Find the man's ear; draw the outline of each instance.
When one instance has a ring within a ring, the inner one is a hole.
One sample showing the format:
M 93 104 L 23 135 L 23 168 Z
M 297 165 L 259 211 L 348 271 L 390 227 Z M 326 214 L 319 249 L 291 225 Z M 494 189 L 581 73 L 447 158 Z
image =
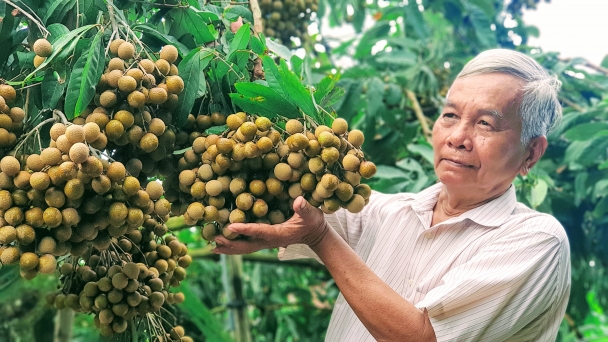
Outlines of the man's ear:
M 523 163 L 521 168 L 520 173 L 523 176 L 527 175 L 531 168 L 535 165 L 545 152 L 548 145 L 547 137 L 543 136 L 539 136 L 531 139 L 526 147 L 527 156 Z

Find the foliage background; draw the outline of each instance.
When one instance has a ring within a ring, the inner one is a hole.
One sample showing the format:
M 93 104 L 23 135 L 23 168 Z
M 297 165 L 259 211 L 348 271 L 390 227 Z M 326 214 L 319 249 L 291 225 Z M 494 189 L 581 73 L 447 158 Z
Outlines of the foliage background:
M 271 50 L 289 58 L 293 52 L 302 59 L 303 83 L 316 86 L 327 74 L 340 74 L 338 85 L 345 93 L 332 108 L 354 127 L 363 130 L 367 138 L 364 148 L 370 159 L 379 165 L 377 174 L 369 183 L 374 189 L 385 192 L 418 191 L 434 182 L 431 147 L 428 143 L 429 130 L 441 107 L 442 99 L 457 73 L 470 58 L 488 48 L 503 47 L 528 53 L 562 81 L 561 101 L 564 108 L 564 118 L 549 137 L 549 150 L 529 176 L 516 179 L 519 200 L 536 209 L 554 215 L 567 229 L 572 251 L 572 290 L 570 302 L 558 341 L 608 341 L 608 321 L 603 309 L 608 305 L 605 276 L 608 257 L 606 239 L 608 224 L 608 58 L 599 66 L 582 59 L 561 59 L 558 52 L 549 52 L 527 45 L 528 36 L 539 35 L 538 28 L 526 26 L 522 19 L 522 9 L 535 7 L 538 0 L 440 0 L 404 1 L 319 0 L 316 21 L 326 20 L 329 26 L 351 25 L 359 34 L 348 41 L 324 39 L 323 31 L 303 41 L 300 48 L 291 52 L 268 43 Z M 231 259 L 214 257 L 196 229 L 175 230 L 181 241 L 187 242 L 196 261 L 181 289 L 188 296 L 186 301 L 175 314 L 196 341 L 322 341 L 338 291 L 327 272 L 320 265 L 307 262 L 277 263 L 275 251 L 265 251 L 243 257 L 242 264 L 230 267 Z M 183 57 L 198 46 L 224 44 L 233 37 L 225 25 L 241 16 L 251 23 L 251 13 L 244 8 L 223 2 L 187 1 L 139 1 L 115 0 L 116 8 L 147 45 L 155 50 L 168 43 L 176 45 Z M 39 33 L 32 22 L 15 12 L 13 5 L 33 9 L 45 27 L 62 22 L 70 30 L 97 22 L 108 16 L 108 3 L 101 0 L 21 0 L 0 2 L 0 45 L 0 63 L 2 76 L 6 79 L 29 73 L 33 54 L 27 47 Z M 56 279 L 39 277 L 30 283 L 20 279 L 12 268 L 5 267 L 0 273 L 0 335 L 11 341 L 50 341 L 50 335 L 38 333 L 50 330 L 57 313 L 44 305 L 44 295 L 56 287 Z M 73 341 L 100 341 L 90 316 L 77 315 L 73 325 Z M 222 83 L 221 74 L 214 72 L 222 60 L 215 59 L 207 76 L 210 94 L 236 90 L 230 87 L 237 79 Z M 235 312 L 245 311 L 250 332 L 244 336 L 236 332 Z M 216 110 L 231 111 L 230 105 L 214 107 L 202 97 L 196 103 L 201 114 Z M 517 21 L 517 27 L 507 29 L 504 25 L 507 14 Z M 351 58 L 353 66 L 341 69 L 336 61 Z M 44 103 L 32 101 L 28 110 L 36 112 L 43 108 Z M 31 92 L 40 92 L 42 87 L 32 87 Z M 224 23 L 214 22 L 213 16 L 220 18 Z

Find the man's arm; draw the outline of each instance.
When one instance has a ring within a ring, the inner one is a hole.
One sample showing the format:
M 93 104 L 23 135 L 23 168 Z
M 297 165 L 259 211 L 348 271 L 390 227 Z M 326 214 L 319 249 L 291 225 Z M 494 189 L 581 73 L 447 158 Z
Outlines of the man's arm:
M 294 203 L 295 216 L 283 224 L 276 225 L 252 224 L 232 224 L 229 229 L 248 238 L 241 240 L 228 240 L 223 237 L 216 238 L 216 253 L 235 254 L 249 253 L 263 248 L 282 247 L 296 243 L 303 243 L 309 245 L 327 267 L 341 292 L 355 313 L 374 338 L 379 341 L 435 341 L 435 335 L 426 312 L 421 311 L 402 297 L 379 278 L 335 231 L 328 226 L 321 211 L 309 205 L 301 196 Z

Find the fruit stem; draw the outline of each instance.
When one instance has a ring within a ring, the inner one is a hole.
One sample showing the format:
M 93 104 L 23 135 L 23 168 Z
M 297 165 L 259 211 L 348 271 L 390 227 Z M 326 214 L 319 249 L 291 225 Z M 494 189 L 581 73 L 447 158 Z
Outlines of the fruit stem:
M 131 328 L 131 341 L 133 342 L 137 342 L 138 340 L 137 329 L 135 325 L 134 319 L 131 318 L 129 321 L 129 324 Z
M 36 18 L 29 13 L 25 11 L 21 8 L 12 2 L 8 0 L 4 0 L 5 3 L 15 8 L 21 13 L 37 25 L 38 29 L 43 33 L 45 37 L 49 35 L 50 33 L 41 23 L 41 21 L 36 19 Z M 29 11 L 30 10 L 32 9 L 28 7 Z M 35 13 L 33 10 L 32 13 L 33 11 L 35 15 Z
M 416 97 L 415 93 L 410 90 L 406 89 L 405 91 L 408 98 L 412 103 L 412 106 L 416 116 L 421 126 L 424 135 L 427 141 L 430 142 L 431 136 L 431 131 L 426 120 L 419 103 Z
M 262 16 L 258 0 L 250 0 L 249 2 L 250 6 L 253 16 L 254 23 L 253 27 L 256 34 L 257 35 L 263 32 L 263 24 L 262 19 L 261 21 Z

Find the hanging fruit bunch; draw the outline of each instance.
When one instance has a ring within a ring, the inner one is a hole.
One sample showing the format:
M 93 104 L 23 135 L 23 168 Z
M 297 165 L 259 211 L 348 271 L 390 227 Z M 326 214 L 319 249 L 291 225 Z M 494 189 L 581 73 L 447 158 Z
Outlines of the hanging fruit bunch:
M 343 119 L 335 119 L 331 127 L 309 121 L 292 119 L 285 122 L 284 130 L 267 118 L 239 112 L 228 116 L 227 121 L 228 130 L 219 135 L 212 134 L 195 140 L 187 160 L 183 161 L 189 166 L 180 173 L 174 186 L 190 196 L 190 202 L 184 214 L 185 224 L 203 226 L 202 237 L 211 241 L 218 233 L 224 233 L 227 238 L 235 238 L 224 229 L 229 223 L 258 222 L 276 224 L 281 223 L 293 215 L 293 200 L 302 195 L 315 207 L 319 207 L 326 213 L 332 213 L 342 207 L 354 213 L 361 212 L 372 192 L 368 185 L 360 183 L 361 177 L 368 178 L 374 175 L 376 167 L 372 162 L 366 161 L 360 148 L 365 138 L 360 130 L 348 130 L 348 123 Z
M 318 7 L 318 0 L 261 0 L 260 5 L 262 13 L 262 19 L 264 30 L 264 34 L 268 37 L 277 38 L 279 42 L 287 46 L 300 47 L 305 40 L 309 39 L 308 34 L 308 25 L 311 20 L 311 15 L 317 11 Z M 293 42 L 292 37 L 298 38 L 300 43 Z

